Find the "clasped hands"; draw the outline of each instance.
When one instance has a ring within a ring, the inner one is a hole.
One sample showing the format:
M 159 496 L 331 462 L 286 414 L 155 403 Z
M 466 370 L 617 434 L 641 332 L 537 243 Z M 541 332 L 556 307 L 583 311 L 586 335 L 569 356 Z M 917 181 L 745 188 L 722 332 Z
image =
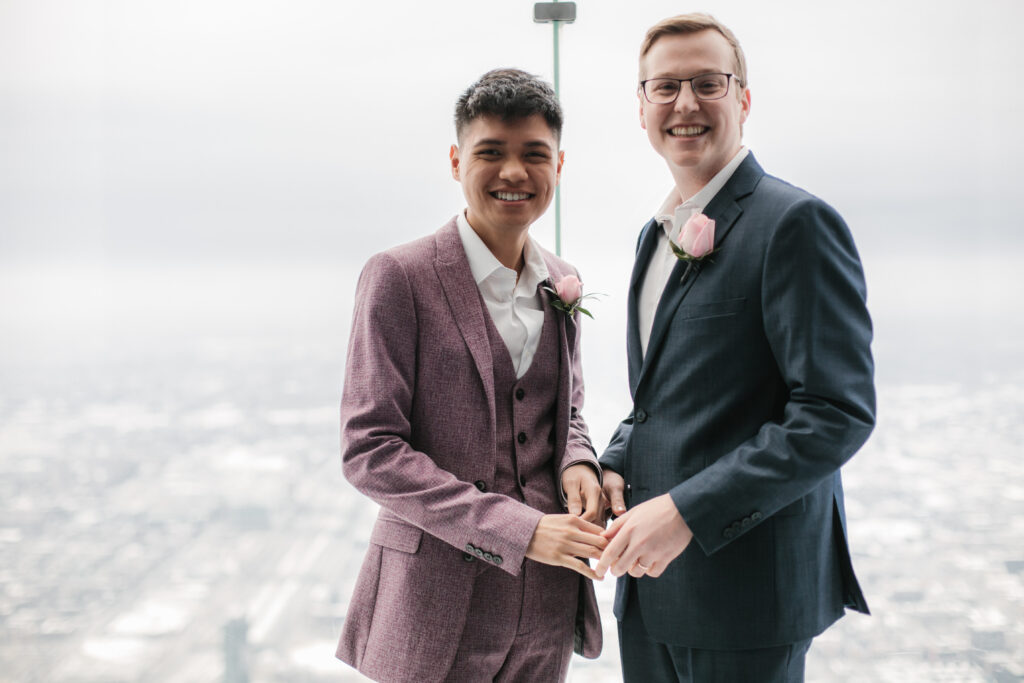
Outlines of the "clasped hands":
M 593 468 L 586 464 L 577 464 L 564 470 L 561 482 L 568 501 L 569 514 L 551 514 L 543 516 L 526 551 L 526 557 L 550 565 L 567 567 L 591 579 L 602 580 L 609 569 L 616 578 L 626 573 L 638 578 L 644 575 L 657 577 L 688 545 L 694 536 L 667 493 L 636 506 L 627 512 L 624 500 L 624 478 L 613 471 L 605 469 L 603 490 Z M 607 529 L 602 528 L 608 508 L 617 517 Z M 599 560 L 594 569 L 583 558 Z

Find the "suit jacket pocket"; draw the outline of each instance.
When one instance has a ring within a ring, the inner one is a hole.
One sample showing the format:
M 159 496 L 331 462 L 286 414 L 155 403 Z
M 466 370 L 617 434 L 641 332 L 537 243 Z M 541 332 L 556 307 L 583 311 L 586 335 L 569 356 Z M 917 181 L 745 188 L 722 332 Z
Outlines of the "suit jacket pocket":
M 780 517 L 793 516 L 801 514 L 806 511 L 806 504 L 805 497 L 801 497 L 792 503 L 775 512 L 775 516 Z
M 370 542 L 391 549 L 407 553 L 417 553 L 422 537 L 423 531 L 417 527 L 409 524 L 388 519 L 378 518 L 370 537 Z
M 719 317 L 733 315 L 743 310 L 746 304 L 746 297 L 741 297 L 721 301 L 702 303 L 683 303 L 678 307 L 676 317 L 689 320 Z

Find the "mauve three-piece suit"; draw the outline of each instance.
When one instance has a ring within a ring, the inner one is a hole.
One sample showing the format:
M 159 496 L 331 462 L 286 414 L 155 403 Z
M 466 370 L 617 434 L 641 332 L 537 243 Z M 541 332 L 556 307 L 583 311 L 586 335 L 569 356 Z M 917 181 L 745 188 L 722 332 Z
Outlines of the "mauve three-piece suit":
M 529 368 L 520 379 L 481 298 L 454 219 L 434 234 L 374 256 L 363 269 L 357 289 L 341 409 L 344 473 L 351 483 L 381 506 L 350 604 L 336 656 L 378 681 L 479 680 L 472 670 L 472 652 L 502 651 L 512 635 L 545 644 L 572 643 L 583 656 L 597 657 L 601 647 L 600 625 L 592 583 L 569 569 L 542 565 L 524 557 L 542 514 L 565 512 L 560 473 L 575 463 L 597 464 L 582 417 L 583 390 L 578 324 L 545 302 L 541 339 Z M 575 273 L 570 264 L 542 251 L 551 279 Z M 553 664 L 564 671 L 572 648 L 564 647 L 563 661 Z

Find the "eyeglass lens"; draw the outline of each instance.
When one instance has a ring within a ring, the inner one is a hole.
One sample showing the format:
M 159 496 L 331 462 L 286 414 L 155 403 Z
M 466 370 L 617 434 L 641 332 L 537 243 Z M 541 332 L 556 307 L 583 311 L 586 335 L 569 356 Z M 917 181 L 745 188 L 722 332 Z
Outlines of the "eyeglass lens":
M 644 84 L 644 94 L 651 103 L 669 103 L 675 101 L 684 82 L 689 82 L 697 99 L 706 100 L 720 99 L 727 94 L 729 85 L 729 74 L 705 74 L 691 79 L 678 79 L 662 78 L 646 80 Z

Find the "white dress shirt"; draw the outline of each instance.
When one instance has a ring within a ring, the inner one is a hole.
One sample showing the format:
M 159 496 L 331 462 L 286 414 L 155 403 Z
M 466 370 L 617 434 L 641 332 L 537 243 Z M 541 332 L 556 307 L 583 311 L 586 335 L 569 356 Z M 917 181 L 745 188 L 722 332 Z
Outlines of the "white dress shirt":
M 473 276 L 492 319 L 510 354 L 517 378 L 521 378 L 528 370 L 538 347 L 544 320 L 543 299 L 537 286 L 550 276 L 539 249 L 529 236 L 524 246 L 524 268 L 517 281 L 516 271 L 501 264 L 468 222 L 463 211 L 457 215 L 458 230 Z
M 640 336 L 642 355 L 646 355 L 657 307 L 672 271 L 678 260 L 671 247 L 670 239 L 675 239 L 685 222 L 694 215 L 702 212 L 710 201 L 724 186 L 750 151 L 744 145 L 730 162 L 717 173 L 703 188 L 690 198 L 683 201 L 677 189 L 673 189 L 655 216 L 662 229 L 657 233 L 657 244 L 653 250 L 642 282 L 638 299 L 638 328 Z

